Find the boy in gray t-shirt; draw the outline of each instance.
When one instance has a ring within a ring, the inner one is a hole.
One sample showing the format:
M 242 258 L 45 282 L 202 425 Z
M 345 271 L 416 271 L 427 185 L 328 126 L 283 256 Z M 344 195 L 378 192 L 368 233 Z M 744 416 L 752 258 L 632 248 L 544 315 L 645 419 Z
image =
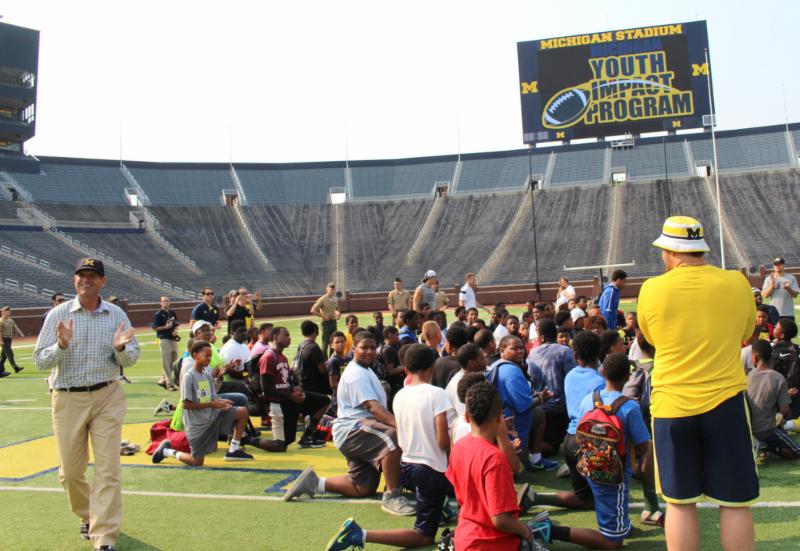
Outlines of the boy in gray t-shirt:
M 190 353 L 194 363 L 192 368 L 184 373 L 181 385 L 181 394 L 183 409 L 182 419 L 185 432 L 191 448 L 191 455 L 171 449 L 169 440 L 165 439 L 154 452 L 152 458 L 153 463 L 160 463 L 166 457 L 174 457 L 179 461 L 190 466 L 203 466 L 205 456 L 216 451 L 219 434 L 229 434 L 233 428 L 233 435 L 229 448 L 224 457 L 224 461 L 237 461 L 252 460 L 253 456 L 245 452 L 240 443 L 248 417 L 247 408 L 234 407 L 231 401 L 218 398 L 213 379 L 206 369 L 211 360 L 212 352 L 211 345 L 206 341 L 196 341 L 191 346 Z
M 769 343 L 763 340 L 759 340 L 752 344 L 752 361 L 757 367 L 748 373 L 747 392 L 747 398 L 750 405 L 752 431 L 755 438 L 764 443 L 769 451 L 785 459 L 800 459 L 800 445 L 792 439 L 789 435 L 776 425 L 776 413 L 780 412 L 786 417 L 790 411 L 789 407 L 790 399 L 785 378 L 779 373 L 770 368 L 772 349 Z

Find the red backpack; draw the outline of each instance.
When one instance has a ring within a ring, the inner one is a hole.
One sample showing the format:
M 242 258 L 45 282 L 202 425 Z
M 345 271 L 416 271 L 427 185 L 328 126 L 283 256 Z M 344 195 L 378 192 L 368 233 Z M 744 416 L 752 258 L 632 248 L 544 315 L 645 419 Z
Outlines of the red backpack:
M 610 405 L 604 405 L 599 391 L 595 391 L 592 397 L 595 407 L 581 418 L 576 428 L 576 440 L 580 447 L 577 468 L 578 472 L 586 478 L 598 484 L 611 485 L 617 485 L 622 483 L 624 479 L 624 458 L 626 453 L 624 435 L 624 428 L 616 412 L 629 398 L 625 396 L 620 396 Z

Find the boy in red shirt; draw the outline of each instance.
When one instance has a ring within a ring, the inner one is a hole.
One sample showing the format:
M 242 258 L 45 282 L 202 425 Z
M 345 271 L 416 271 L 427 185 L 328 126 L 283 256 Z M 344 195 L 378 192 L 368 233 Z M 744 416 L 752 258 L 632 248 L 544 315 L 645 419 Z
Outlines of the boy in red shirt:
M 521 539 L 532 542 L 534 534 L 532 528 L 519 520 L 519 508 L 510 465 L 508 459 L 496 446 L 497 433 L 503 420 L 499 395 L 494 385 L 482 381 L 470 388 L 466 396 L 466 419 L 470 422 L 471 434 L 463 437 L 453 446 L 446 475 L 452 484 L 460 507 L 457 527 L 455 531 L 455 548 L 461 551 L 491 549 L 495 551 L 518 551 Z

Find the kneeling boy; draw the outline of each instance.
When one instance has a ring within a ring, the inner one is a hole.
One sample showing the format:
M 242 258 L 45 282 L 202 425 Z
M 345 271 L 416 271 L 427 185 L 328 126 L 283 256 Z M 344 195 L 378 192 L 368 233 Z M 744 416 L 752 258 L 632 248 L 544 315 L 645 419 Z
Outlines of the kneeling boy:
M 229 434 L 233 428 L 233 435 L 229 448 L 224 457 L 224 461 L 235 461 L 252 460 L 253 456 L 245 452 L 240 443 L 248 417 L 247 408 L 234 407 L 231 401 L 218 398 L 213 380 L 207 369 L 212 357 L 211 345 L 206 341 L 195 341 L 189 351 L 195 362 L 194 367 L 185 373 L 181 386 L 181 392 L 183 403 L 183 414 L 182 418 L 185 432 L 190 444 L 191 454 L 176 451 L 169 448 L 169 440 L 165 440 L 154 452 L 152 458 L 153 463 L 160 463 L 166 457 L 173 457 L 189 466 L 203 466 L 205 456 L 216 451 L 219 434 Z

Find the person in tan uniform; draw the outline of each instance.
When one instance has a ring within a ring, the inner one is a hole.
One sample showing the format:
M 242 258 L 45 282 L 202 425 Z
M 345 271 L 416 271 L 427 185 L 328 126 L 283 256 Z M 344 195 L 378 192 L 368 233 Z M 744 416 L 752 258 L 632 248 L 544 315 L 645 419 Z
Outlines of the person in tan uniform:
M 394 289 L 388 293 L 388 306 L 393 318 L 398 314 L 396 313 L 409 309 L 411 305 L 411 296 L 409 292 L 403 288 L 402 280 L 400 277 L 396 277 L 394 281 Z
M 312 315 L 319 316 L 322 320 L 322 331 L 323 349 L 326 355 L 329 355 L 330 343 L 330 337 L 337 329 L 337 321 L 341 314 L 334 296 L 336 291 L 336 286 L 334 282 L 329 282 L 326 288 L 326 293 L 315 302 L 310 311 Z

